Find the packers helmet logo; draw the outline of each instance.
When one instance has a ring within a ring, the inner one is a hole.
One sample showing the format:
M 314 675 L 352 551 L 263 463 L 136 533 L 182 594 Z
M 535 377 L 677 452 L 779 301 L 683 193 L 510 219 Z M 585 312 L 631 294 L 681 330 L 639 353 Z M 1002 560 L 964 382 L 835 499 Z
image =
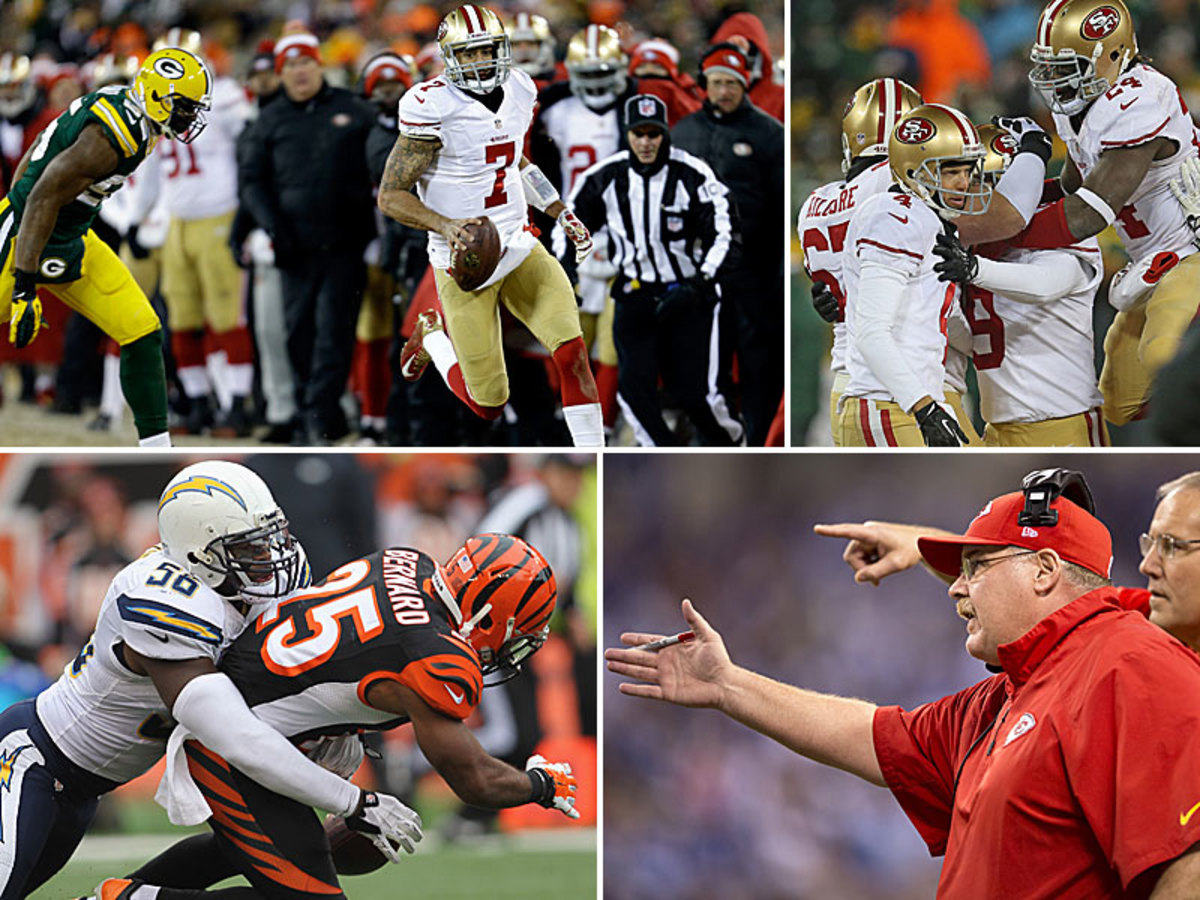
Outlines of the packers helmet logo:
M 182 63 L 175 59 L 169 56 L 164 56 L 156 60 L 153 66 L 155 72 L 160 75 L 169 80 L 177 80 L 183 77 L 186 73 L 185 69 Z
M 896 126 L 896 139 L 901 142 L 909 144 L 922 144 L 933 138 L 937 130 L 935 125 L 928 119 L 921 117 L 915 117 L 902 122 Z
M 55 257 L 50 257 L 42 260 L 40 267 L 41 273 L 48 278 L 57 278 L 63 275 L 67 268 L 67 264 L 63 259 Z
M 1017 143 L 1013 137 L 1007 133 L 1002 133 L 994 137 L 990 145 L 993 151 L 1004 156 L 1014 156 L 1017 151 Z
M 1121 16 L 1118 10 L 1111 6 L 1104 6 L 1095 10 L 1084 19 L 1079 30 L 1083 38 L 1092 41 L 1101 40 L 1114 32 L 1120 23 Z

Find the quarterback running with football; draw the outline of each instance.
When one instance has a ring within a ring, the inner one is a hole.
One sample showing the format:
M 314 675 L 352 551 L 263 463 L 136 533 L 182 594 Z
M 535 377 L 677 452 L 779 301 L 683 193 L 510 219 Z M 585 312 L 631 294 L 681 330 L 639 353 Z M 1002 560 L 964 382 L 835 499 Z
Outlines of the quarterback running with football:
M 311 581 L 306 558 L 266 485 L 255 473 L 235 463 L 208 460 L 182 469 L 168 484 L 159 501 L 158 520 L 161 542 L 116 574 L 102 603 L 93 636 L 56 682 L 32 700 L 22 701 L 0 714 L 0 766 L 6 778 L 0 810 L 0 899 L 20 900 L 66 865 L 96 812 L 100 796 L 148 771 L 163 755 L 177 722 L 265 789 L 278 791 L 299 802 L 347 815 L 371 829 L 411 842 L 420 838 L 420 818 L 392 796 L 370 794 L 305 757 L 285 737 L 251 713 L 232 681 L 216 668 L 217 660 L 253 616 Z M 112 889 L 98 892 L 103 900 L 116 900 Z
M 544 557 L 522 539 L 504 534 L 473 535 L 442 565 L 420 550 L 396 546 L 347 563 L 334 571 L 321 585 L 302 591 L 262 615 L 233 643 L 220 665 L 239 689 L 255 714 L 294 741 L 319 743 L 341 762 L 341 773 L 351 775 L 363 759 L 360 729 L 387 729 L 410 722 L 420 750 L 464 802 L 493 809 L 536 803 L 577 819 L 571 766 L 532 756 L 521 770 L 488 755 L 465 722 L 479 704 L 487 675 L 506 681 L 545 641 L 556 602 L 556 580 Z M 279 900 L 342 896 L 325 827 L 303 804 L 256 785 L 201 742 L 173 739 L 168 754 L 168 789 L 176 823 L 194 823 L 208 817 L 213 834 L 185 839 L 126 878 L 106 881 L 105 900 L 198 900 L 252 896 L 245 887 L 205 892 L 199 889 L 241 872 L 252 882 L 255 896 Z M 379 837 L 380 853 L 396 862 L 397 852 Z
M 212 76 L 202 59 L 187 50 L 170 47 L 149 54 L 130 87 L 110 86 L 77 99 L 41 133 L 19 164 L 12 189 L 0 205 L 0 298 L 12 298 L 0 307 L 0 322 L 9 322 L 8 340 L 20 349 L 35 340 L 43 322 L 38 291 L 39 285 L 94 323 L 120 345 L 120 379 L 142 446 L 170 446 L 162 326 L 145 294 L 117 255 L 90 229 L 103 201 L 120 187 L 154 149 L 161 137 L 189 144 L 205 127 L 204 111 L 211 107 Z
M 1069 153 L 1059 181 L 1064 197 L 1036 214 L 1025 244 L 1040 247 L 1068 246 L 1114 226 L 1134 267 L 1125 280 L 1136 279 L 1153 267 L 1152 287 L 1116 316 L 1104 340 L 1105 359 L 1100 381 L 1106 419 L 1121 425 L 1141 415 L 1156 372 L 1174 356 L 1182 334 L 1196 314 L 1200 299 L 1195 286 L 1200 277 L 1199 240 L 1169 183 L 1180 177 L 1184 163 L 1200 154 L 1200 137 L 1178 87 L 1140 56 L 1131 16 L 1123 0 L 1051 0 L 1040 14 L 1029 80 L 1052 111 L 1055 127 Z
M 445 65 L 444 73 L 413 88 L 400 101 L 398 116 L 400 134 L 387 163 L 377 198 L 381 211 L 402 224 L 429 231 L 429 252 L 446 328 L 435 310 L 422 314 L 401 356 L 402 374 L 413 381 L 432 360 L 452 391 L 477 414 L 486 419 L 499 418 L 510 392 L 501 346 L 500 302 L 522 321 L 551 354 L 560 377 L 564 418 L 576 446 L 603 446 L 603 430 L 597 390 L 590 368 L 573 290 L 563 269 L 533 235 L 527 218 L 530 204 L 557 219 L 574 245 L 578 261 L 591 252 L 592 237 L 562 201 L 544 174 L 523 157 L 524 139 L 533 118 L 537 92 L 531 77 L 512 64 L 510 41 L 497 14 L 484 8 L 467 4 L 448 14 L 439 26 L 438 39 Z M 453 252 L 466 249 L 467 227 L 486 215 L 499 231 L 502 255 L 491 277 L 475 291 L 462 290 L 448 272 Z

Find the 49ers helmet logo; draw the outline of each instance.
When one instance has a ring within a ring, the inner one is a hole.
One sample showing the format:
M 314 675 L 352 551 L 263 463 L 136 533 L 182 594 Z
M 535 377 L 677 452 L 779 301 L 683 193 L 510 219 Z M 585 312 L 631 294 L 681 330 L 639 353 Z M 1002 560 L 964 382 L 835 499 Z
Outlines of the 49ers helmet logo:
M 185 74 L 184 66 L 177 60 L 168 56 L 164 56 L 154 62 L 154 69 L 156 73 L 170 80 L 176 80 L 182 78 Z
M 1009 133 L 1000 133 L 991 142 L 991 149 L 997 153 L 1006 156 L 1013 156 L 1017 153 L 1018 145 L 1014 138 Z
M 924 143 L 934 137 L 937 130 L 935 125 L 928 119 L 921 117 L 915 117 L 907 120 L 896 126 L 896 139 L 904 143 L 915 144 Z
M 1118 10 L 1111 6 L 1104 6 L 1095 10 L 1084 19 L 1080 28 L 1080 33 L 1085 39 L 1093 41 L 1101 40 L 1114 32 L 1121 21 L 1121 16 Z

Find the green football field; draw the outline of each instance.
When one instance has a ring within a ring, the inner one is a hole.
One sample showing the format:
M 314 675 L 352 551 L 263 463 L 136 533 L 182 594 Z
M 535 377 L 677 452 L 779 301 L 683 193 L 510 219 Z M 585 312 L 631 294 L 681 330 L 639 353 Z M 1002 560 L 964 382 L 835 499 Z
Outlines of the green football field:
M 436 897 L 440 900 L 476 900 L 480 897 L 503 900 L 596 900 L 595 831 L 573 830 L 568 833 L 544 833 L 528 832 L 508 837 L 498 837 L 472 844 L 448 845 L 427 839 L 413 856 L 370 875 L 342 877 L 343 890 L 351 900 L 395 900 Z M 125 874 L 158 852 L 152 838 L 85 842 L 69 865 L 42 888 L 30 895 L 30 900 L 68 900 L 90 894 L 102 878 Z

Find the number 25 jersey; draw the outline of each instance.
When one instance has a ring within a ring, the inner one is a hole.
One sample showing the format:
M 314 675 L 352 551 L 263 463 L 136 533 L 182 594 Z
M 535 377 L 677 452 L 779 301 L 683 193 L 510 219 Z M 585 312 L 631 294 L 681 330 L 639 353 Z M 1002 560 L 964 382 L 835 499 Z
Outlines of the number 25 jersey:
M 367 705 L 366 691 L 380 680 L 395 681 L 410 688 L 435 710 L 455 719 L 465 719 L 479 703 L 483 680 L 478 655 L 457 632 L 449 609 L 435 594 L 430 580 L 438 566 L 430 556 L 411 548 L 390 548 L 345 564 L 329 575 L 323 584 L 303 591 L 258 618 L 228 650 L 220 666 L 233 680 L 256 715 L 289 738 L 339 734 L 359 728 L 389 728 L 408 720 Z

